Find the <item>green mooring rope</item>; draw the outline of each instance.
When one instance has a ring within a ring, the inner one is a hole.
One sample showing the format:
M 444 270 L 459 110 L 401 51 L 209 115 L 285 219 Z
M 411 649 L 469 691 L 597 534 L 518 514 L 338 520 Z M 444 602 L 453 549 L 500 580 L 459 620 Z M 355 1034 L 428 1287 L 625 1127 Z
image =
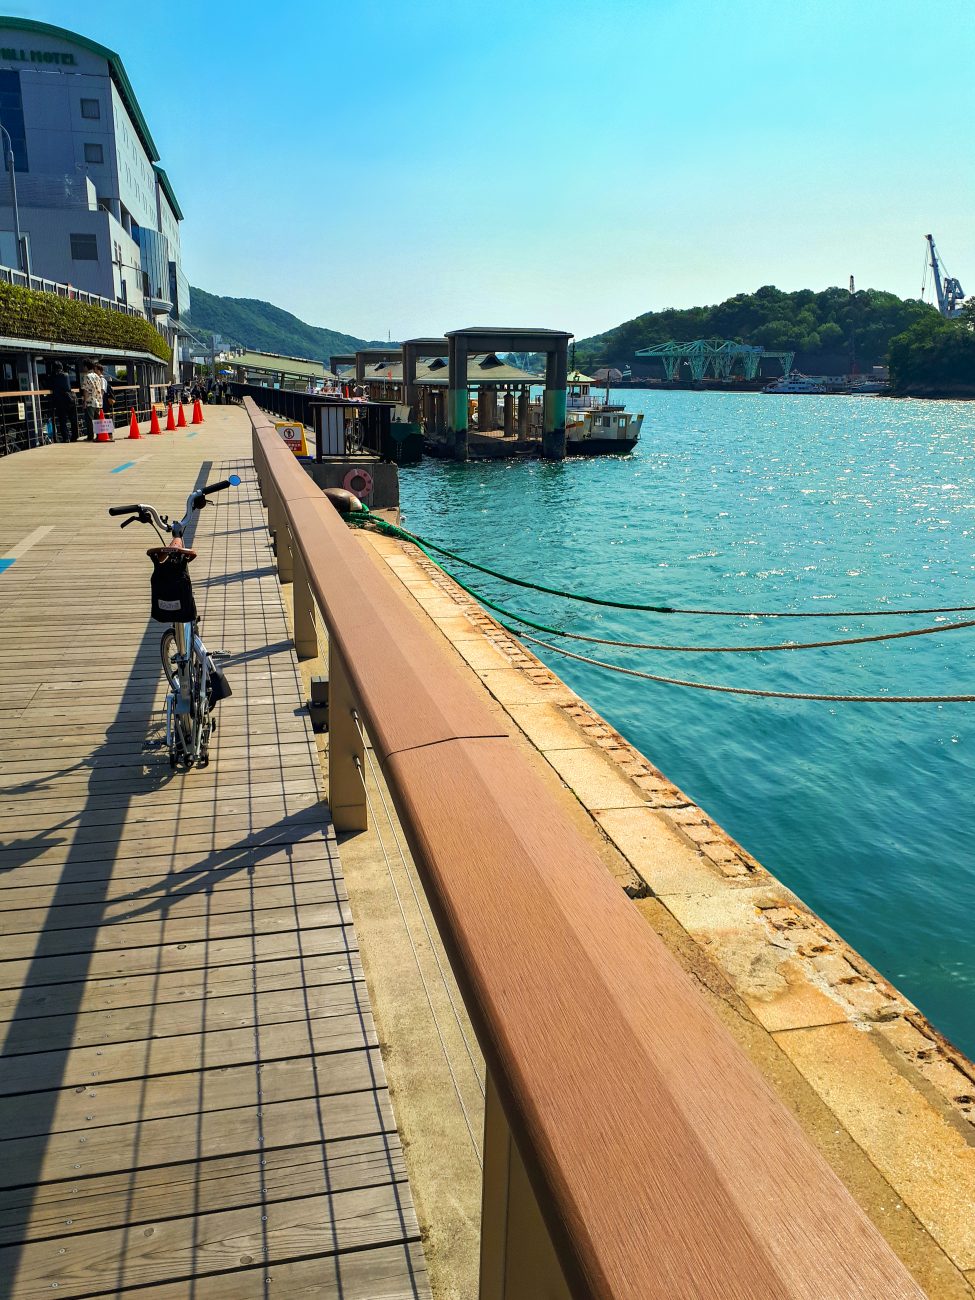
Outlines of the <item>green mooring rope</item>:
M 443 554 L 452 554 L 418 536 L 374 516 L 365 510 L 347 517 L 349 523 L 357 527 L 374 526 L 383 533 L 411 542 L 441 571 L 477 602 L 525 626 L 557 636 L 639 649 L 662 649 L 703 652 L 725 652 L 813 648 L 894 639 L 975 626 L 975 619 L 907 632 L 827 642 L 751 647 L 682 647 L 611 641 L 558 630 L 536 623 L 498 605 L 473 590 L 445 569 L 429 553 L 428 547 Z M 938 696 L 846 695 L 771 691 L 714 684 L 653 674 L 581 655 L 544 641 L 502 623 L 503 629 L 520 640 L 530 642 L 580 662 L 648 681 L 713 692 L 773 699 L 851 703 L 975 703 L 975 695 Z M 453 557 L 495 577 L 505 576 L 457 557 Z M 552 593 L 553 589 L 544 588 L 512 578 L 515 584 Z M 952 610 L 886 611 L 892 613 L 952 612 Z M 658 609 L 654 612 L 714 612 L 710 611 L 678 611 Z M 826 616 L 818 613 L 806 616 L 819 617 Z M 651 608 L 617 605 L 626 608 Z
M 649 613 L 743 618 L 851 618 L 904 616 L 969 612 L 975 611 L 975 605 L 962 605 L 946 607 L 921 607 L 909 609 L 770 611 L 683 608 L 666 605 L 643 604 L 611 600 L 554 588 L 512 576 L 475 562 L 409 531 L 379 518 L 367 509 L 346 516 L 347 522 L 356 527 L 373 526 L 386 533 L 417 545 L 434 564 L 438 563 L 429 552 L 435 552 L 467 567 L 515 586 L 591 605 Z M 489 603 L 454 578 L 463 589 L 485 603 Z M 552 631 L 540 625 L 539 630 Z

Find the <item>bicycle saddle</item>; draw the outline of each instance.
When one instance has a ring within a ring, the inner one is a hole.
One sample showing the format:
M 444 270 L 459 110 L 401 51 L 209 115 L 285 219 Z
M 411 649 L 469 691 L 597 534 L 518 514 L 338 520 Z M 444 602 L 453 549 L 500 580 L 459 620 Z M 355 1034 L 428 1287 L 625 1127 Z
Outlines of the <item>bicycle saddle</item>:
M 147 550 L 147 555 L 154 563 L 159 564 L 178 559 L 188 563 L 197 557 L 197 551 L 182 546 L 169 545 L 152 547 Z

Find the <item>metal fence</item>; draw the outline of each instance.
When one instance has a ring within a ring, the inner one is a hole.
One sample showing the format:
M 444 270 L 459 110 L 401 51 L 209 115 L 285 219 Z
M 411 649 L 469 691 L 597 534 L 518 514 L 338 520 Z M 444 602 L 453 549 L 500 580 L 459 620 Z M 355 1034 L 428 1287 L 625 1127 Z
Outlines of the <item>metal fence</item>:
M 63 298 L 97 306 L 131 316 L 146 319 L 145 313 L 123 302 L 81 290 L 71 285 L 28 274 L 13 268 L 0 266 L 0 283 L 6 283 L 52 294 Z
M 372 453 L 381 459 L 396 460 L 395 450 L 388 445 L 389 416 L 392 408 L 389 404 L 325 397 L 321 394 L 231 382 L 227 385 L 235 401 L 251 398 L 261 410 L 285 420 L 298 422 L 314 432 L 318 458 L 322 455 L 322 411 L 328 407 L 342 407 L 344 411 L 342 440 L 344 453 Z
M 58 410 L 54 403 L 50 391 L 38 389 L 0 392 L 0 457 L 58 442 L 85 440 L 89 431 L 88 418 L 78 395 L 70 408 Z M 133 409 L 140 423 L 149 420 L 153 404 L 159 411 L 164 385 L 114 385 L 115 408 L 104 411 L 105 417 L 113 419 L 117 431 L 126 431 Z

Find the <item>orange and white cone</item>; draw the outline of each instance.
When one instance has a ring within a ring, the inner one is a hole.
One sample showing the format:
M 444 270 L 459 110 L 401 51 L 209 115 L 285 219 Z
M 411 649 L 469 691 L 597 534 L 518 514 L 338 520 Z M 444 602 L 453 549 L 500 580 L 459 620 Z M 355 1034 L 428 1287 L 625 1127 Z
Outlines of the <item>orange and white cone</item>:
M 167 408 L 166 427 L 165 425 L 166 431 L 175 431 L 176 425 L 172 403 L 169 403 Z
M 159 420 L 158 412 L 154 404 L 151 409 L 151 414 L 149 434 L 154 435 L 161 435 L 162 431 Z
M 186 421 L 184 408 L 182 401 L 179 404 L 179 411 L 176 426 L 178 428 L 183 428 L 187 427 L 187 421 Z
M 108 432 L 101 428 L 96 437 L 97 442 L 105 443 L 113 441 Z M 105 420 L 104 411 L 99 408 L 98 420 L 103 422 Z
M 130 440 L 142 438 L 139 429 L 139 425 L 135 409 L 130 407 L 130 421 L 128 437 Z
M 191 423 L 195 425 L 202 424 L 204 421 L 201 402 L 198 398 L 194 403 L 193 408 Z

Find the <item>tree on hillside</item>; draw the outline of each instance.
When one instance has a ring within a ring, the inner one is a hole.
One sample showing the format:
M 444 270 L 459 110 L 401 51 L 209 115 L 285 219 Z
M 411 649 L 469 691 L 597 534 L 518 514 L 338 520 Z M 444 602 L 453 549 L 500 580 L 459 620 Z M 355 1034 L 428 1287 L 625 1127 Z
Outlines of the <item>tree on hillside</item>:
M 975 394 L 975 310 L 965 310 L 960 318 L 947 319 L 934 312 L 918 320 L 909 329 L 891 339 L 889 353 L 890 378 L 894 391 L 901 394 L 934 395 Z
M 884 363 L 890 338 L 908 329 L 917 319 L 937 314 L 933 308 L 917 300 L 902 300 L 892 293 L 869 289 L 850 294 L 846 289 L 834 286 L 822 291 L 802 290 L 788 293 L 768 284 L 752 294 L 738 294 L 714 306 L 646 313 L 606 333 L 579 341 L 576 346 L 578 363 L 585 368 L 598 364 L 610 364 L 622 368 L 632 362 L 638 349 L 670 341 L 687 342 L 695 339 L 728 340 L 765 346 L 768 350 L 802 352 L 806 365 L 813 369 L 821 357 L 823 364 L 835 364 L 838 356 L 848 355 L 853 345 L 861 367 Z

